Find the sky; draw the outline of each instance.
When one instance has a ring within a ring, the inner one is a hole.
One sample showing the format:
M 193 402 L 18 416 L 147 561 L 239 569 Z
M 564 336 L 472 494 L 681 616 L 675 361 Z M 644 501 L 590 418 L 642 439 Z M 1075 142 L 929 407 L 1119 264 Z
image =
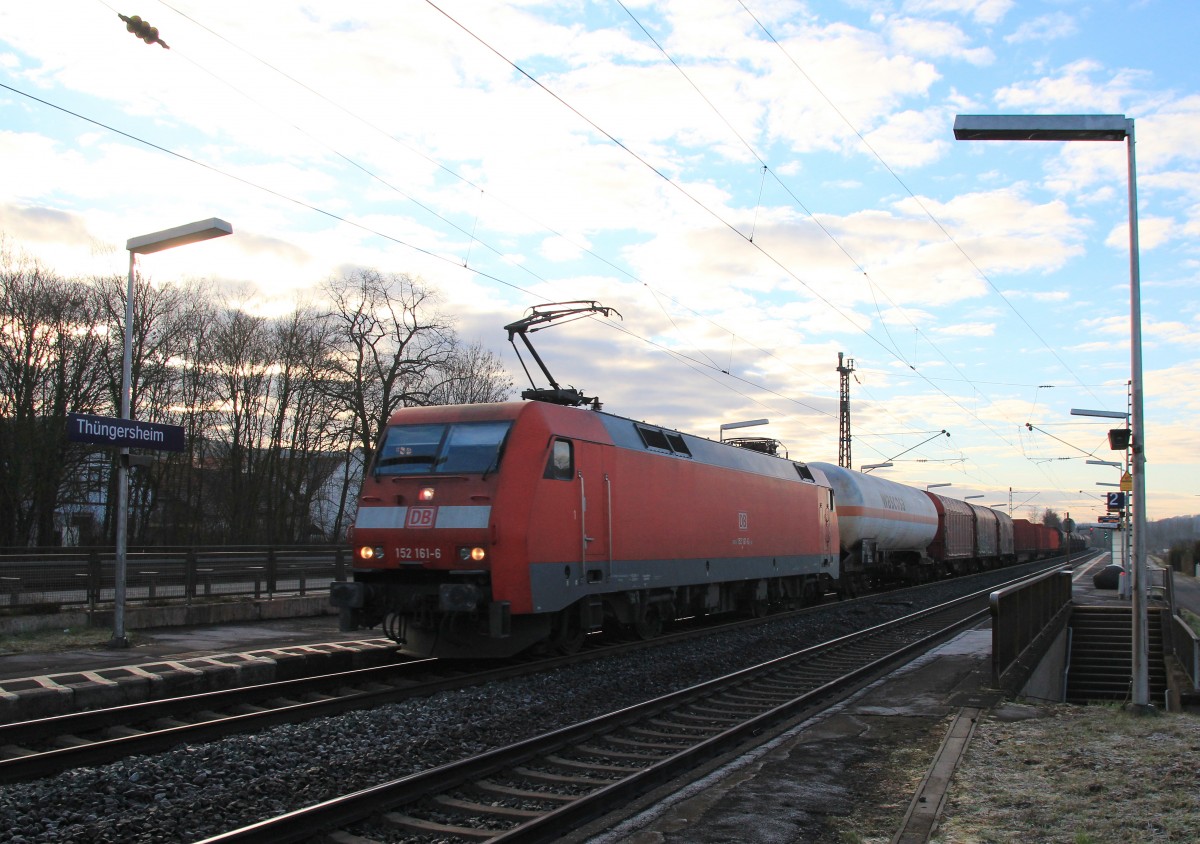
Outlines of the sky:
M 853 466 L 892 462 L 877 475 L 1036 517 L 1046 508 L 1093 522 L 1124 470 L 1086 462 L 1124 460 L 1105 440 L 1118 421 L 1072 415 L 1073 408 L 1127 412 L 1131 374 L 1129 172 L 1124 142 L 957 142 L 951 132 L 956 114 L 1119 114 L 1134 119 L 1149 519 L 1200 512 L 1200 63 L 1194 59 L 1200 4 L 1172 0 L 676 0 L 672 2 L 444 0 L 297 2 L 42 0 L 0 5 L 0 239 L 68 278 L 125 273 L 128 238 L 215 216 L 232 223 L 234 236 L 141 257 L 141 270 L 156 281 L 206 280 L 239 306 L 269 316 L 318 299 L 321 283 L 362 267 L 412 275 L 434 290 L 463 337 L 499 353 L 520 388 L 530 386 L 502 327 L 538 304 L 594 300 L 618 313 L 554 326 L 531 337 L 557 381 L 601 398 L 606 411 L 717 439 L 722 423 L 769 419 L 735 434 L 777 438 L 794 460 L 838 462 L 839 352 L 855 362 L 850 387 Z M 170 49 L 136 39 L 117 14 L 147 19 Z

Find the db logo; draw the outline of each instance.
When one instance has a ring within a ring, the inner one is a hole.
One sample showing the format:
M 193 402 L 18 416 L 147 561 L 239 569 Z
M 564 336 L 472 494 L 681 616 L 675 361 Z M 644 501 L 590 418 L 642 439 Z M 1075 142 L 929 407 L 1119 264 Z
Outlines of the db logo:
M 406 523 L 406 527 L 411 528 L 432 528 L 435 524 L 437 507 L 409 507 Z
M 740 531 L 745 531 L 749 529 L 748 520 L 748 512 L 738 512 L 738 527 Z

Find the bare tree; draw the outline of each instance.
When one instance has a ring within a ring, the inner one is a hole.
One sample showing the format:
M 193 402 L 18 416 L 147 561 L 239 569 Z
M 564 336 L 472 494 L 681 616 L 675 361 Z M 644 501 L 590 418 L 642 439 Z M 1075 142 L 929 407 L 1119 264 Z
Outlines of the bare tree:
M 431 404 L 433 388 L 430 376 L 449 361 L 454 348 L 454 334 L 449 320 L 438 311 L 436 296 L 410 275 L 383 274 L 373 269 L 359 269 L 327 282 L 325 290 L 335 306 L 328 316 L 334 325 L 327 356 L 332 376 L 330 397 L 353 421 L 351 428 L 367 463 L 389 415 L 399 407 Z
M 313 312 L 299 310 L 274 322 L 273 341 L 276 364 L 270 397 L 273 425 L 267 448 L 268 471 L 265 537 L 269 542 L 308 541 L 313 527 L 312 512 L 336 467 L 337 459 L 331 456 L 336 444 L 335 410 L 324 397 L 323 387 L 327 379 L 324 354 L 330 325 Z
M 457 404 L 499 402 L 510 399 L 514 384 L 511 377 L 503 365 L 499 356 L 484 347 L 478 341 L 466 346 L 457 346 L 436 374 L 438 381 L 430 390 L 431 404 Z
M 301 309 L 277 319 L 265 319 L 218 303 L 203 286 L 153 285 L 144 277 L 134 279 L 131 417 L 185 428 L 184 453 L 154 452 L 154 461 L 131 472 L 130 540 L 137 543 L 301 542 L 320 532 L 336 539 L 353 510 L 351 493 L 391 413 L 403 406 L 505 400 L 513 386 L 498 357 L 478 343 L 461 345 L 433 290 L 409 276 L 359 268 L 326 283 L 332 307 L 328 312 Z M 65 413 L 69 411 L 116 416 L 120 411 L 127 278 L 118 276 L 66 282 L 32 260 L 13 258 L 0 238 L 0 544 L 55 544 L 64 518 L 90 513 L 104 500 L 104 534 L 111 539 L 115 522 L 115 450 L 67 442 Z
M 69 412 L 95 412 L 102 399 L 102 382 L 96 375 L 101 343 L 97 325 L 97 301 L 87 284 L 63 279 L 30 258 L 16 257 L 0 244 L 0 544 L 57 544 L 55 515 L 64 482 L 85 451 L 68 447 L 65 416 Z
M 189 459 L 196 425 L 195 412 L 205 413 L 210 407 L 207 394 L 200 398 L 188 389 L 195 386 L 195 348 L 203 343 L 203 327 L 211 322 L 211 309 L 202 286 L 152 285 L 148 278 L 139 275 L 135 278 L 132 341 L 130 417 L 141 421 L 185 425 L 187 450 L 184 455 L 157 453 L 152 464 L 140 467 L 130 473 L 130 537 L 144 543 L 155 509 L 165 502 L 161 490 L 190 466 Z M 121 275 L 94 279 L 100 297 L 106 326 L 104 364 L 108 402 L 112 416 L 120 413 L 125 310 L 127 279 Z M 112 535 L 115 514 L 110 507 L 105 520 L 107 535 Z M 116 501 L 115 472 L 110 478 L 109 503 Z
M 217 463 L 224 497 L 221 515 L 226 528 L 223 541 L 246 541 L 253 536 L 263 508 L 266 464 L 263 446 L 267 440 L 270 423 L 268 399 L 272 378 L 273 355 L 266 320 L 229 307 L 219 317 L 203 364 L 212 370 L 214 393 L 218 409 L 208 438 L 218 445 Z
M 160 470 L 155 476 L 157 535 L 159 542 L 179 544 L 213 541 L 212 528 L 218 520 L 213 510 L 222 493 L 212 470 L 216 453 L 209 433 L 216 427 L 219 408 L 216 401 L 215 372 L 207 364 L 219 322 L 220 310 L 198 287 L 184 289 L 184 299 L 170 329 L 176 334 L 175 356 L 169 368 L 174 377 L 170 419 L 184 428 L 184 453 L 167 455 L 155 468 Z

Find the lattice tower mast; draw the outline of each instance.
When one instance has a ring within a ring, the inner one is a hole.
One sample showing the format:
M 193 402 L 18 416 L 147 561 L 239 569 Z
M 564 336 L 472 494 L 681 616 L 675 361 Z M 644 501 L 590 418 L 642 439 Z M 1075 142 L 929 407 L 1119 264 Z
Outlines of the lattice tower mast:
M 844 357 L 843 353 L 839 352 L 837 356 L 839 360 L 837 370 L 840 376 L 839 433 L 839 452 L 838 465 L 844 468 L 851 469 L 851 430 L 850 425 L 849 378 L 855 367 L 854 359 Z

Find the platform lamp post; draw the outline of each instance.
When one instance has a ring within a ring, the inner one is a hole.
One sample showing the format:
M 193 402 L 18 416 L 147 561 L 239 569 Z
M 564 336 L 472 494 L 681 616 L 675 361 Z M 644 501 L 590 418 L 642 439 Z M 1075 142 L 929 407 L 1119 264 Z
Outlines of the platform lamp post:
M 1130 429 L 1132 454 L 1131 468 L 1133 501 L 1131 508 L 1133 527 L 1133 592 L 1132 709 L 1138 712 L 1152 711 L 1149 699 L 1145 565 L 1146 561 L 1145 431 L 1144 427 L 1140 284 L 1134 120 L 1122 114 L 1096 114 L 1092 115 L 956 115 L 953 134 L 957 140 L 1062 141 L 1125 141 L 1127 153 L 1129 242 L 1130 246 L 1131 403 L 1132 416 Z
M 231 234 L 233 229 L 229 223 L 217 218 L 210 218 L 169 229 L 128 239 L 126 248 L 129 253 L 129 265 L 125 309 L 122 373 L 121 420 L 131 420 L 132 366 L 132 352 L 136 257 Z M 129 495 L 129 479 L 130 455 L 128 447 L 121 447 L 118 464 L 117 506 L 115 545 L 114 601 L 113 633 L 108 647 L 124 648 L 129 646 L 125 628 Z

